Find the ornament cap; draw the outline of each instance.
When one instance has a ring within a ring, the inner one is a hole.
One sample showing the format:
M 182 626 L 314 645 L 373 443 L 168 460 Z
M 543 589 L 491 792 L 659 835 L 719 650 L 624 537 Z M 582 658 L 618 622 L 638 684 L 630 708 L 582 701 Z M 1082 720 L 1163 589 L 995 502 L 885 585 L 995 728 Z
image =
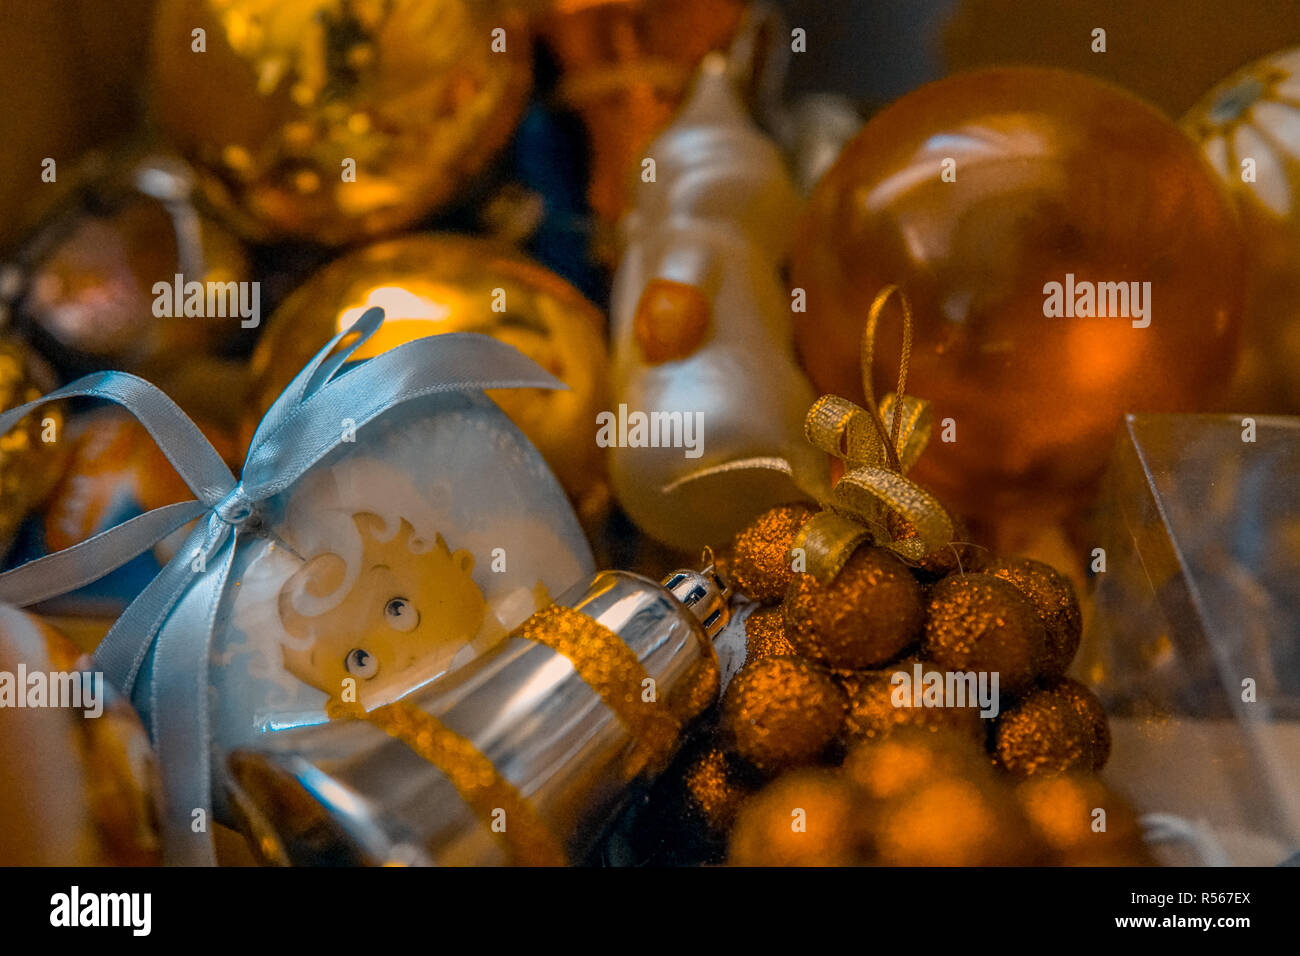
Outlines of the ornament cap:
M 707 638 L 711 641 L 727 626 L 730 616 L 730 601 L 732 589 L 729 583 L 718 573 L 712 550 L 706 547 L 701 559 L 705 566 L 700 570 L 677 570 L 665 578 L 662 584 L 700 623 Z

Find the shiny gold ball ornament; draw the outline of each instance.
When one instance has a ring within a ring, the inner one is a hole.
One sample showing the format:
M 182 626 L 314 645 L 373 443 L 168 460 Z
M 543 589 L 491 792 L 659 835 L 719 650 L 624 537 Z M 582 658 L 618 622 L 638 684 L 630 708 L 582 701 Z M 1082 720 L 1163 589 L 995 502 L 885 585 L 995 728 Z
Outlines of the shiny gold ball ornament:
M 1233 407 L 1256 412 L 1300 413 L 1300 304 L 1300 47 L 1294 47 L 1253 62 L 1216 85 L 1181 121 L 1236 202 L 1243 221 L 1251 264 L 1251 287 L 1243 335 L 1243 350 L 1232 392 Z
M 950 734 L 982 745 L 986 727 L 979 713 L 978 701 L 972 700 L 960 707 L 945 699 L 946 690 L 937 687 L 930 705 L 916 704 L 911 693 L 913 670 L 911 665 L 901 665 L 868 673 L 853 680 L 854 687 L 849 691 L 849 706 L 844 725 L 844 736 L 848 741 L 881 740 L 899 731 L 916 729 L 935 736 Z M 896 682 L 895 674 L 905 673 L 909 681 L 905 688 Z M 929 670 L 933 665 L 922 663 L 923 669 Z
M 1109 733 L 1101 707 L 1086 689 L 1071 681 L 1062 681 L 1033 690 L 1003 712 L 996 721 L 992 737 L 992 749 L 998 765 L 1016 777 L 1049 776 L 1067 772 L 1100 769 L 1109 754 Z
M 1043 678 L 1056 678 L 1064 675 L 1075 655 L 1082 636 L 1082 614 L 1075 590 L 1069 578 L 1043 562 L 1027 558 L 994 561 L 985 570 L 993 576 L 1009 582 L 1034 606 L 1044 624 L 1046 635 L 1046 650 L 1039 669 Z
M 1076 866 L 1132 866 L 1153 865 L 1154 861 L 1142 840 L 1140 825 L 1132 808 L 1093 774 L 1073 773 L 1050 777 L 1032 777 L 1020 783 L 1015 790 L 1018 803 L 1036 833 L 1051 850 L 1058 864 Z
M 784 866 L 797 867 L 858 865 L 865 860 L 861 849 L 864 820 L 860 798 L 848 782 L 832 771 L 807 768 L 785 774 L 742 805 L 732 831 L 729 850 L 729 864 L 736 866 Z
M 780 607 L 758 608 L 745 619 L 746 653 L 745 664 L 770 657 L 795 655 L 795 651 L 785 635 L 784 615 Z
M 293 292 L 274 313 L 252 358 L 253 407 L 243 429 L 246 444 L 261 417 L 304 364 L 339 331 L 347 328 L 370 307 L 384 308 L 386 322 L 353 357 L 366 359 L 418 337 L 449 332 L 482 332 L 515 347 L 568 385 L 568 390 L 513 389 L 487 392 L 537 447 L 585 517 L 605 500 L 603 450 L 596 444 L 597 414 L 608 407 L 607 355 L 602 314 L 565 280 L 506 245 L 452 234 L 414 234 L 365 246 L 330 263 Z
M 870 669 L 899 655 L 916 640 L 924 620 L 921 588 L 905 564 L 885 548 L 859 547 L 829 584 L 823 584 L 810 574 L 798 574 L 792 579 L 784 604 L 787 637 L 799 653 L 833 668 Z
M 792 504 L 775 507 L 763 513 L 736 536 L 733 542 L 731 565 L 731 581 L 736 589 L 765 604 L 778 603 L 784 596 L 793 577 L 791 549 L 796 534 L 814 513 L 806 505 Z
M 909 391 L 932 402 L 936 420 L 952 418 L 958 430 L 956 442 L 932 442 L 909 475 L 952 509 L 991 526 L 1002 540 L 1078 510 L 1102 473 L 1123 415 L 1137 411 L 1188 411 L 1208 407 L 1231 377 L 1245 290 L 1245 253 L 1234 209 L 1194 144 L 1172 123 L 1138 98 L 1086 76 L 1058 70 L 1006 67 L 950 76 L 912 91 L 872 117 L 815 187 L 794 246 L 791 281 L 807 293 L 807 314 L 795 327 L 803 364 L 820 390 L 862 401 L 859 342 L 870 304 L 884 286 L 898 284 L 913 302 L 915 326 L 907 383 Z M 892 381 L 898 369 L 902 330 L 894 323 L 883 326 L 874 351 L 876 381 Z
M 721 727 L 734 751 L 763 773 L 771 774 L 819 759 L 840 732 L 846 709 L 845 695 L 832 676 L 823 669 L 799 657 L 770 657 L 748 664 L 739 671 L 727 688 L 722 706 Z
M 336 245 L 403 228 L 450 201 L 507 141 L 522 112 L 531 82 L 531 43 L 525 19 L 511 3 L 482 0 L 162 0 L 157 11 L 153 41 L 154 113 L 163 132 L 199 170 L 202 193 L 241 231 L 255 239 L 295 238 Z
M 1012 584 L 986 573 L 969 573 L 948 576 L 931 587 L 926 614 L 922 653 L 941 670 L 998 673 L 1000 695 L 1004 700 L 1028 690 L 1037 676 L 1046 649 L 1046 632 L 1037 612 Z
M 38 408 L 0 437 L 0 558 L 8 550 L 20 524 L 29 513 L 44 503 L 60 479 L 68 456 L 69 443 L 63 441 L 64 413 L 62 403 Z M 27 345 L 14 336 L 0 336 L 0 412 L 39 398 L 53 389 L 55 384 L 52 373 Z

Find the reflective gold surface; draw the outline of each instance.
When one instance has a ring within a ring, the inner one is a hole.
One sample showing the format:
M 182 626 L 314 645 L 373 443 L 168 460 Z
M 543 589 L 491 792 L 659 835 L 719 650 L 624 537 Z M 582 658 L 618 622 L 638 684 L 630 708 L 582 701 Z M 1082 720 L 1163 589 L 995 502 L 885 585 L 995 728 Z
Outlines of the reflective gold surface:
M 252 407 L 243 432 L 247 443 L 261 416 L 298 371 L 338 331 L 351 325 L 368 307 L 379 306 L 385 309 L 386 323 L 355 357 L 362 358 L 380 353 L 412 339 L 445 332 L 480 332 L 512 345 L 570 386 L 570 391 L 510 390 L 489 393 L 543 454 L 561 482 L 577 503 L 597 505 L 604 487 L 602 450 L 595 444 L 596 412 L 607 407 L 607 361 L 602 314 L 563 279 L 506 246 L 453 235 L 413 235 L 365 247 L 330 264 L 300 287 L 276 310 L 253 357 Z
M 165 134 L 201 169 L 203 194 L 246 233 L 259 238 L 290 236 L 334 244 L 352 241 L 407 225 L 449 200 L 504 145 L 520 116 L 531 81 L 530 41 L 525 21 L 510 5 L 484 0 L 162 0 L 156 20 L 153 53 L 155 114 Z M 206 30 L 206 52 L 193 52 L 192 30 Z M 494 53 L 492 30 L 504 29 L 505 51 Z M 355 181 L 346 181 L 345 161 L 355 160 Z
M 1085 77 L 1052 70 L 1009 68 L 956 76 L 911 92 L 868 123 L 815 190 L 794 248 L 793 281 L 808 292 L 808 314 L 795 327 L 801 356 L 818 389 L 861 399 L 858 344 L 868 306 L 884 284 L 899 283 L 913 301 L 916 325 L 908 392 L 931 400 L 940 440 L 933 441 L 911 475 L 956 511 L 997 523 L 1019 516 L 1055 517 L 1080 506 L 1104 464 L 1122 413 L 1138 410 L 1207 407 L 1230 375 L 1243 297 L 1243 249 L 1233 211 L 1204 160 L 1177 128 L 1135 98 Z M 1045 285 L 1068 280 L 1093 283 L 1150 283 L 1149 326 L 1134 327 L 1137 316 L 1047 317 Z M 898 323 L 884 322 L 876 352 L 875 381 L 892 382 L 902 341 Z M 955 159 L 954 182 L 941 177 L 947 158 Z M 942 437 L 946 419 L 953 421 L 952 441 Z
M 1217 85 L 1182 120 L 1183 127 L 1197 142 L 1237 204 L 1243 219 L 1251 268 L 1250 296 L 1243 338 L 1243 355 L 1232 392 L 1233 408 L 1246 412 L 1300 413 L 1300 46 L 1255 62 Z

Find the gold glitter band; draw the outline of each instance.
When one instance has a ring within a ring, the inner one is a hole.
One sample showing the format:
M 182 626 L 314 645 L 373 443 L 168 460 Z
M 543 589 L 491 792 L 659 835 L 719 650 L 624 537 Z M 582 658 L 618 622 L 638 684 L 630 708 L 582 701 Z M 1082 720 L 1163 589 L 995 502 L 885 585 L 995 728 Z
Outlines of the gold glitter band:
M 402 742 L 421 757 L 444 773 L 481 821 L 502 841 L 513 863 L 525 866 L 564 866 L 567 862 L 564 850 L 544 822 L 520 793 L 471 742 L 442 724 L 436 717 L 400 700 L 367 712 L 355 706 L 333 704 L 326 710 L 330 717 L 348 716 L 366 720 Z M 494 812 L 504 810 L 506 827 L 501 831 L 493 830 Z
M 514 631 L 511 636 L 527 639 L 548 647 L 568 658 L 581 678 L 594 690 L 627 728 L 636 743 L 625 770 L 629 780 L 648 769 L 652 773 L 661 770 L 674 750 L 681 731 L 681 723 L 668 706 L 660 704 L 657 692 L 653 702 L 643 700 L 644 684 L 648 674 L 630 647 L 613 632 L 588 616 L 568 607 L 553 604 L 537 612 Z

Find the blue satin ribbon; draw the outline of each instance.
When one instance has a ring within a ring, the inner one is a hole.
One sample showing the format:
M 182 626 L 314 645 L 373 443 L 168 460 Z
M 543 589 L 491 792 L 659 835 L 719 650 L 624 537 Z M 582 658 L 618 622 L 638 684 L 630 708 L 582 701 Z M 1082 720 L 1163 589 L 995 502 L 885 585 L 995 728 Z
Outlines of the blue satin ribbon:
M 41 404 L 72 397 L 104 398 L 124 406 L 149 432 L 197 499 L 165 506 L 123 522 L 65 550 L 38 559 L 0 575 L 0 601 L 24 607 L 76 589 L 116 569 L 196 518 L 200 520 L 171 560 L 121 615 L 94 654 L 106 678 L 127 695 L 134 696 L 142 666 L 152 649 L 154 657 L 149 686 L 151 722 L 167 802 L 164 835 L 167 862 L 188 865 L 213 865 L 209 706 L 209 656 L 217 614 L 241 536 L 257 535 L 259 505 L 286 489 L 355 431 L 397 406 L 431 394 L 506 388 L 564 389 L 564 385 L 512 347 L 481 334 L 451 333 L 414 340 L 367 360 L 345 365 L 353 352 L 380 328 L 383 310 L 374 307 L 329 342 L 293 380 L 258 424 L 238 482 L 197 426 L 159 389 L 134 375 L 114 371 L 91 374 L 42 398 L 0 414 L 0 436 Z M 179 605 L 182 618 L 173 621 L 164 642 L 157 636 Z

